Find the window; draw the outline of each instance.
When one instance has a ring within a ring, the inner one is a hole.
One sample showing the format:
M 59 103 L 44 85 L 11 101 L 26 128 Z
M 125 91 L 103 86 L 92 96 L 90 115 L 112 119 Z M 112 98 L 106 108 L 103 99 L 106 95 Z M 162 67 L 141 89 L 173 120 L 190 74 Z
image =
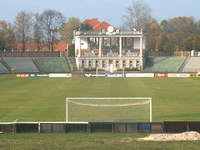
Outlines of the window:
M 120 61 L 116 60 L 116 68 L 120 67 L 119 66 L 119 62 Z
M 102 67 L 105 68 L 105 61 L 103 59 L 102 63 Z
M 133 61 L 129 61 L 130 67 L 133 67 Z
M 127 66 L 126 65 L 126 61 L 124 59 L 123 61 L 123 67 Z
M 92 67 L 92 63 L 89 59 L 89 67 Z
M 99 67 L 98 62 L 98 60 L 95 61 L 95 66 L 98 67 Z

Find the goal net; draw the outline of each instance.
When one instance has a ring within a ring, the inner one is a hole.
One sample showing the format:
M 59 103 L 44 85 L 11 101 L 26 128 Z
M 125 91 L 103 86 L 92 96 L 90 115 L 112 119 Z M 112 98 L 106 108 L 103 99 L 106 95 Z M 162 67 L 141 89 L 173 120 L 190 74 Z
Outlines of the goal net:
M 148 97 L 134 97 L 108 98 L 109 97 L 103 98 L 88 98 L 82 97 L 80 98 L 66 98 L 66 122 L 152 122 L 152 98 Z

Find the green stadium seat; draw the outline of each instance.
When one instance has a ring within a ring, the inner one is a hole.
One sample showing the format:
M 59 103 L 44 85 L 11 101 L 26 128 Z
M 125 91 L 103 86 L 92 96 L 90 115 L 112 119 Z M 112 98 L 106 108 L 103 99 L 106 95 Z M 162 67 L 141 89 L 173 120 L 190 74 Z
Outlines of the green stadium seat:
M 60 57 L 37 57 L 35 60 L 41 72 L 46 73 L 69 73 L 70 71 L 69 66 L 66 60 L 64 59 L 66 58 Z
M 35 65 L 34 64 L 31 58 L 27 57 L 6 57 L 8 58 L 4 58 L 4 61 L 10 66 L 11 70 L 15 73 L 35 73 L 39 72 L 39 71 Z
M 174 72 L 174 73 L 178 72 L 179 69 L 184 62 L 184 61 L 186 58 L 187 57 L 177 56 L 173 56 L 171 57 L 158 57 L 152 58 L 151 62 L 147 62 L 147 64 L 144 69 L 144 72 Z

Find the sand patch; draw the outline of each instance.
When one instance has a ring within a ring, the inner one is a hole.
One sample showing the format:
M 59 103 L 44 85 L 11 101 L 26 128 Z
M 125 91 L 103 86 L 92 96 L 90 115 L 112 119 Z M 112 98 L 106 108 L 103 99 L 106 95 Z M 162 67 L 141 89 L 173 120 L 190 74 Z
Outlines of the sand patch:
M 105 144 L 122 143 L 128 143 L 136 141 L 140 142 L 141 141 L 156 141 L 154 142 L 159 141 L 200 141 L 200 133 L 196 132 L 184 132 L 186 133 L 174 134 L 152 134 L 146 137 L 142 138 L 131 138 L 131 137 L 116 139 L 109 139 L 103 140 L 104 145 Z
M 147 136 L 149 137 L 142 138 L 138 138 L 135 140 L 140 141 L 200 141 L 200 133 L 196 132 L 184 132 L 186 133 L 174 134 L 154 134 Z

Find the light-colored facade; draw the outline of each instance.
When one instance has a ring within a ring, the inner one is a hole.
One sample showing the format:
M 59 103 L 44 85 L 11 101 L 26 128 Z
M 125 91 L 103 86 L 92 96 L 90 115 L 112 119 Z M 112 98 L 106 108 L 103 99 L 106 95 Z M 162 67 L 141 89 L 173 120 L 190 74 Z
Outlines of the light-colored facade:
M 141 31 L 121 32 L 118 30 L 115 31 L 114 28 L 110 27 L 107 32 L 90 32 L 76 31 L 74 32 L 75 52 L 77 68 L 80 70 L 94 70 L 98 69 L 113 72 L 119 70 L 143 70 L 143 52 L 145 49 L 145 38 L 143 32 Z

